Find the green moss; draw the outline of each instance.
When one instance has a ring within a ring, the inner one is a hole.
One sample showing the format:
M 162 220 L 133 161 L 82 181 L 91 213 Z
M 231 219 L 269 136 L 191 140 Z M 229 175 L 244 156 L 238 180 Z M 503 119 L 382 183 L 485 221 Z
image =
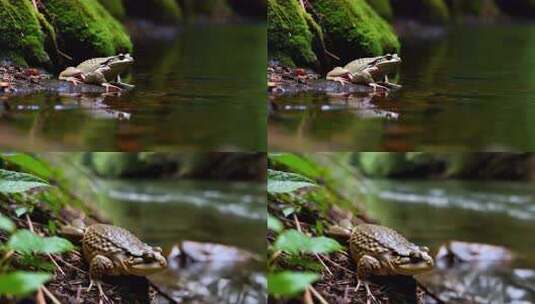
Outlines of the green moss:
M 268 49 L 270 57 L 280 60 L 282 63 L 292 65 L 294 64 L 306 66 L 313 66 L 317 64 L 317 58 L 313 51 L 312 43 L 313 41 L 313 35 L 309 28 L 309 24 L 307 21 L 307 14 L 302 8 L 296 0 L 268 0 Z
M 369 5 L 382 17 L 388 20 L 392 19 L 393 15 L 392 6 L 391 8 L 390 0 L 366 0 Z
M 180 8 L 175 0 L 143 0 L 133 1 L 129 0 L 124 2 L 125 7 L 128 15 L 131 16 L 136 16 L 140 18 L 147 18 L 158 22 L 169 23 L 176 23 L 181 20 L 182 13 Z
M 396 16 L 404 16 L 416 18 L 423 21 L 431 23 L 445 23 L 450 20 L 450 15 L 448 7 L 444 0 L 391 0 L 392 5 Z
M 125 8 L 124 8 L 122 0 L 99 0 L 100 4 L 114 17 L 120 20 L 124 19 L 125 15 Z
M 132 44 L 129 37 L 120 23 L 110 15 L 104 7 L 96 0 L 49 0 L 45 2 L 47 20 L 50 20 L 58 35 L 58 43 L 61 51 L 68 54 L 74 58 L 74 61 L 80 61 L 89 57 L 100 56 L 107 56 L 121 52 L 128 52 L 132 51 Z
M 326 39 L 327 50 L 339 56 L 342 62 L 347 62 L 358 57 L 373 55 L 378 55 L 390 52 L 397 52 L 401 46 L 391 26 L 383 19 L 363 0 L 317 0 L 312 3 L 317 16 L 317 21 L 323 29 Z
M 38 14 L 30 1 L 10 0 L 0 0 L 0 51 L 3 56 L 23 64 L 28 63 L 34 65 L 46 65 L 50 63 L 50 59 L 44 48 L 44 43 L 45 35 L 42 31 L 37 15 Z

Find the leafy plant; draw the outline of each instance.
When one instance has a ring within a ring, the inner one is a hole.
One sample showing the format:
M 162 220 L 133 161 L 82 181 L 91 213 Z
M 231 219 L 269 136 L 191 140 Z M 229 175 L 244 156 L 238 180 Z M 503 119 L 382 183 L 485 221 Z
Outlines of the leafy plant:
M 7 244 L 8 248 L 23 254 L 40 253 L 48 254 L 63 253 L 71 250 L 75 247 L 67 240 L 59 237 L 42 237 L 28 230 L 24 229 L 16 232 L 11 236 Z
M 279 235 L 274 245 L 275 249 L 286 252 L 290 254 L 309 253 L 330 253 L 344 248 L 335 240 L 327 237 L 310 237 L 294 229 L 289 230 L 285 231 Z
M 40 178 L 30 174 L 0 169 L 0 192 L 7 193 L 16 193 L 23 192 L 39 187 L 47 187 L 49 186 L 48 182 Z
M 267 191 L 272 194 L 279 193 L 288 193 L 307 187 L 313 187 L 318 186 L 313 181 L 301 175 L 295 173 L 291 173 L 279 171 L 268 169 L 268 180 Z
M 38 288 L 52 277 L 51 274 L 39 272 L 34 272 L 16 271 L 10 273 L 4 274 L 0 274 L 0 294 L 5 295 L 25 295 L 34 291 L 38 289 Z
M 311 284 L 320 278 L 320 275 L 315 273 L 309 272 L 300 272 L 285 271 L 281 272 L 268 274 L 268 290 L 271 294 L 281 296 L 291 296 L 301 292 Z

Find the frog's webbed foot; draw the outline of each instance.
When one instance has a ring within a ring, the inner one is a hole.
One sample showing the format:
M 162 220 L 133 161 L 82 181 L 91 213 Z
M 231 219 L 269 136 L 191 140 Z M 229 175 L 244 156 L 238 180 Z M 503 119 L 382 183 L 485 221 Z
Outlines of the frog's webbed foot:
M 344 85 L 348 84 L 352 82 L 346 78 L 348 77 L 330 77 L 326 79 L 328 80 L 340 83 L 342 86 L 346 86 Z
M 376 92 L 378 87 L 379 88 L 380 88 L 386 92 L 389 92 L 390 90 L 390 89 L 384 86 L 380 85 L 376 83 L 369 83 L 368 85 L 373 88 L 373 92 Z
M 76 86 L 77 85 L 83 83 L 83 77 L 82 79 L 75 77 L 62 77 L 64 78 L 60 78 L 60 79 L 71 83 Z
M 113 92 L 120 92 L 123 90 L 120 87 L 113 85 L 109 83 L 102 83 L 101 85 L 106 88 L 106 93 Z M 111 91 L 109 90 L 112 89 Z

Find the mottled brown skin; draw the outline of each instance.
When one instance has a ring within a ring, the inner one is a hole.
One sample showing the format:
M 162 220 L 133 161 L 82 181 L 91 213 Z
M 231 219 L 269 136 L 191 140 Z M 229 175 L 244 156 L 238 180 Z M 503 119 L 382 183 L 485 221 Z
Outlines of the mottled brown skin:
M 434 265 L 433 259 L 429 254 L 428 248 L 424 247 L 420 247 L 410 242 L 397 232 L 384 226 L 368 224 L 361 224 L 352 229 L 349 241 L 351 253 L 358 270 L 357 275 L 360 279 L 364 279 L 369 275 L 405 275 L 410 276 L 431 270 Z
M 71 228 L 68 233 L 72 235 L 75 234 L 82 237 L 82 251 L 84 258 L 90 265 L 90 275 L 92 279 L 99 279 L 106 275 L 116 276 L 121 275 L 128 275 L 145 276 L 164 269 L 167 267 L 167 262 L 160 248 L 156 247 L 152 247 L 144 243 L 131 233 L 123 228 L 104 224 L 94 224 L 87 227 L 73 229 Z

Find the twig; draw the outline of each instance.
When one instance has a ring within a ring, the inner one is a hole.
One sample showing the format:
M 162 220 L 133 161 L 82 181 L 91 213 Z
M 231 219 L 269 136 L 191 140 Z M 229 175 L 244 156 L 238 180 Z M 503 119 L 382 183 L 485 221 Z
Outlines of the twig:
M 41 288 L 47 297 L 55 304 L 61 304 L 61 303 L 48 289 L 44 286 L 41 287 Z
M 309 288 L 305 289 L 305 292 L 303 298 L 303 302 L 306 304 L 314 304 L 314 302 L 310 293 L 309 289 L 307 289 Z
M 293 217 L 296 224 L 296 227 L 299 232 L 302 232 L 302 230 L 299 222 L 296 215 L 295 214 L 294 212 Z
M 61 274 L 65 275 L 65 273 L 59 265 L 55 260 L 51 254 L 47 254 L 49 258 L 56 267 L 61 273 Z
M 341 269 L 350 273 L 354 274 L 354 271 L 351 270 L 347 268 L 342 266 L 335 262 L 331 260 L 327 257 L 324 257 L 326 260 L 335 266 Z
M 37 304 L 47 304 L 42 291 L 43 290 L 39 289 L 38 288 L 36 296 L 36 300 L 35 300 Z
M 33 226 L 33 225 L 29 216 L 27 212 L 25 215 L 25 216 L 28 223 L 28 224 L 30 231 L 35 233 Z
M 174 304 L 179 304 L 179 302 L 178 302 L 169 295 L 163 291 L 155 284 L 150 281 L 149 280 L 149 285 L 154 288 L 157 292 L 169 301 Z
M 32 0 L 33 5 L 36 11 L 38 11 L 38 7 L 37 6 L 36 0 Z
M 332 277 L 333 273 L 330 270 L 328 266 L 324 263 L 319 254 L 315 253 L 316 258 L 317 258 L 327 271 Z
M 318 291 L 316 291 L 314 287 L 310 286 L 308 288 L 317 299 L 323 304 L 329 304 L 321 295 Z
M 62 259 L 61 257 L 57 258 L 64 264 L 69 267 L 76 270 L 77 271 L 82 273 L 86 273 L 87 272 L 83 270 Z

